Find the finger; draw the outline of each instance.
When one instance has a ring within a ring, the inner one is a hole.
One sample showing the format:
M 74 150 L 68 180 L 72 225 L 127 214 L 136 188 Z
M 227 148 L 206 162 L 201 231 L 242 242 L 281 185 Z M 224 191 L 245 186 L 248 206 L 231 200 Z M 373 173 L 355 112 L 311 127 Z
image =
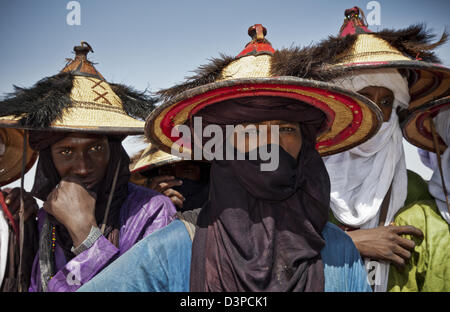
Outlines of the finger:
M 403 248 L 398 245 L 396 245 L 394 249 L 395 254 L 399 256 L 405 260 L 409 260 L 411 257 L 411 252 Z
M 412 235 L 421 238 L 423 238 L 423 234 L 421 230 L 413 226 L 407 225 L 409 226 L 390 226 L 390 227 L 394 232 L 395 233 L 401 235 Z
M 167 181 L 175 180 L 175 177 L 173 176 L 163 175 L 165 176 L 157 176 L 150 179 L 149 187 L 156 190 L 156 189 L 161 182 L 169 182 Z
M 402 258 L 397 255 L 395 255 L 393 260 L 392 263 L 396 268 L 398 271 L 403 272 L 406 265 L 406 261 Z
M 397 244 L 403 248 L 407 249 L 408 250 L 413 251 L 415 247 L 416 244 L 415 243 L 413 240 L 408 239 L 398 236 L 395 241 L 396 241 Z
M 151 179 L 152 182 L 159 183 L 166 181 L 168 181 L 176 179 L 174 176 L 164 175 L 162 176 L 156 176 Z
M 173 204 L 178 207 L 181 208 L 183 208 L 183 202 L 176 196 L 171 196 L 173 197 L 169 197 Z
M 396 254 L 393 254 L 389 259 L 391 263 L 397 267 L 397 269 L 402 270 L 405 266 L 406 260 Z
M 185 201 L 185 199 L 183 195 L 177 191 L 172 189 L 167 189 L 163 194 L 167 196 L 168 197 L 172 197 L 174 196 L 178 198 L 182 201 Z
M 173 181 L 166 182 L 162 182 L 158 184 L 158 188 L 160 189 L 160 192 L 164 192 L 166 190 L 171 188 L 175 186 L 179 186 L 182 185 L 182 181 L 180 180 L 171 180 Z

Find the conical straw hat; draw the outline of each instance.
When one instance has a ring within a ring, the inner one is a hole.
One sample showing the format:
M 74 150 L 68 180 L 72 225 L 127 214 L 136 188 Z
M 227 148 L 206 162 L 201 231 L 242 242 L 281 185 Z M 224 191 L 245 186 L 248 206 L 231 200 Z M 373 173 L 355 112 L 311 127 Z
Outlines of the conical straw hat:
M 153 108 L 154 100 L 118 84 L 109 84 L 87 58 L 88 52 L 93 50 L 83 41 L 81 46 L 74 47 L 75 56 L 59 74 L 39 81 L 33 88 L 16 90 L 15 96 L 0 102 L 1 107 L 7 112 L 14 112 L 8 116 L 0 117 L 0 126 L 30 129 L 38 129 L 116 134 L 138 134 L 143 132 L 144 121 L 136 117 L 145 118 L 147 112 Z M 141 115 L 137 114 L 131 115 L 140 111 Z M 120 92 L 120 96 L 115 92 Z
M 227 57 L 223 55 L 219 58 L 213 59 L 211 63 L 199 68 L 196 76 L 192 77 L 185 83 L 159 92 L 165 102 L 151 113 L 146 121 L 145 134 L 155 146 L 168 153 L 174 148 L 181 153 L 191 153 L 192 148 L 185 148 L 192 142 L 185 142 L 184 147 L 176 145 L 177 137 L 172 136 L 172 131 L 179 125 L 188 124 L 198 111 L 205 107 L 233 98 L 256 96 L 274 96 L 290 98 L 315 107 L 322 111 L 327 117 L 327 123 L 318 138 L 316 147 L 323 156 L 339 152 L 360 144 L 370 138 L 378 129 L 381 119 L 381 112 L 374 103 L 359 94 L 343 89 L 330 83 L 310 80 L 307 74 L 304 79 L 285 74 L 287 70 L 292 70 L 284 61 L 285 55 L 279 51 L 275 51 L 265 37 L 267 31 L 260 23 L 249 28 L 249 34 L 253 39 L 237 57 Z M 296 64 L 302 69 L 306 68 L 309 64 Z
M 426 32 L 422 26 L 413 26 L 399 31 L 385 30 L 378 32 L 371 32 L 363 19 L 363 12 L 357 7 L 345 10 L 345 19 L 338 38 L 332 37 L 320 43 L 318 49 L 327 50 L 327 54 L 333 56 L 333 60 L 328 60 L 326 66 L 343 73 L 351 73 L 359 70 L 370 69 L 395 68 L 408 77 L 411 98 L 410 105 L 411 109 L 448 95 L 450 91 L 450 69 L 438 63 L 438 59 L 431 50 L 446 42 L 448 34 L 444 33 L 439 41 L 431 45 L 429 41 L 435 36 Z
M 160 150 L 151 144 L 149 144 L 141 153 L 139 157 L 130 165 L 130 170 L 132 173 L 145 171 L 153 169 L 162 166 L 175 163 L 182 161 L 182 159 L 178 157 L 164 152 Z

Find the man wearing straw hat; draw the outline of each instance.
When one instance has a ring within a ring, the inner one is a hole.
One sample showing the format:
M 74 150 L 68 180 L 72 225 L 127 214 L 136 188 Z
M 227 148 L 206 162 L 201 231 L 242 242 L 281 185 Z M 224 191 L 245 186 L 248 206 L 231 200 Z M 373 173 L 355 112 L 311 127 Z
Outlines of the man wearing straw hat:
M 383 125 L 375 136 L 363 144 L 340 154 L 325 157 L 324 161 L 330 176 L 331 184 L 331 196 L 332 220 L 346 230 L 352 238 L 361 254 L 365 259 L 372 285 L 376 291 L 386 291 L 389 272 L 389 262 L 401 268 L 410 257 L 415 244 L 413 240 L 400 236 L 405 234 L 420 238 L 423 233 L 418 229 L 409 225 L 395 226 L 391 224 L 397 212 L 404 206 L 426 196 L 426 184 L 415 172 L 407 171 L 397 110 L 420 105 L 432 99 L 444 96 L 448 90 L 450 83 L 450 70 L 438 64 L 438 59 L 431 50 L 446 41 L 446 34 L 435 44 L 430 43 L 432 36 L 420 26 L 413 26 L 400 31 L 385 30 L 375 33 L 371 32 L 363 19 L 363 13 L 359 8 L 355 7 L 345 11 L 345 20 L 338 37 L 331 37 L 315 47 L 316 63 L 324 63 L 327 68 L 336 73 L 333 82 L 346 89 L 362 94 L 376 103 L 383 112 Z
M 448 195 L 450 191 L 450 151 L 448 147 L 450 143 L 450 96 L 418 107 L 411 111 L 407 111 L 406 119 L 402 124 L 403 134 L 410 143 L 426 151 L 434 152 L 437 157 L 437 162 L 432 176 L 428 184 L 428 197 L 406 206 L 399 211 L 394 221 L 398 225 L 412 225 L 420 229 L 424 235 L 422 240 L 412 238 L 416 243 L 411 259 L 405 264 L 404 270 L 399 270 L 395 267 L 391 267 L 388 286 L 388 291 L 450 291 L 450 236 L 450 209 Z
M 29 139 L 31 148 L 40 152 L 32 195 L 44 201 L 44 206 L 38 213 L 39 247 L 33 266 L 30 291 L 74 291 L 145 236 L 171 222 L 176 210 L 168 198 L 154 191 L 128 183 L 129 179 L 129 157 L 120 143 L 127 135 L 143 133 L 143 122 L 137 119 L 153 107 L 154 100 L 125 86 L 108 83 L 87 59 L 88 52 L 92 50 L 86 42 L 74 48 L 75 56 L 59 74 L 43 79 L 30 89 L 17 88 L 15 93 L 0 103 L 2 115 L 0 122 L 7 126 L 31 129 Z
M 131 160 L 130 168 L 131 172 L 131 176 L 130 181 L 136 184 L 144 186 L 157 191 L 169 197 L 179 212 L 200 208 L 207 202 L 209 191 L 209 178 L 210 166 L 207 162 L 193 161 L 186 161 L 179 157 L 164 152 L 149 143 L 148 147 L 136 154 Z
M 358 253 L 350 238 L 342 230 L 327 222 L 329 209 L 329 179 L 319 154 L 331 154 L 345 150 L 366 140 L 377 130 L 381 117 L 379 109 L 364 97 L 327 83 L 287 76 L 286 69 L 293 69 L 286 60 L 287 55 L 273 49 L 265 37 L 267 31 L 260 23 L 248 28 L 252 40 L 237 57 L 221 57 L 200 68 L 197 75 L 185 83 L 161 92 L 166 102 L 154 110 L 146 120 L 146 134 L 153 144 L 167 152 L 194 155 L 197 147 L 211 163 L 209 202 L 201 210 L 196 220 L 187 220 L 181 217 L 166 227 L 143 240 L 83 287 L 79 291 L 344 291 L 370 291 L 365 270 Z M 308 73 L 309 63 L 296 60 L 298 73 L 303 72 L 307 78 L 315 78 L 314 73 Z M 218 137 L 211 138 L 217 145 L 204 137 L 214 131 Z M 185 129 L 195 129 L 191 138 Z M 269 168 L 264 165 L 272 165 L 275 158 L 276 166 Z M 226 129 L 235 129 L 224 136 Z
M 0 213 L 0 288 L 2 292 L 18 291 L 20 289 L 28 289 L 31 275 L 31 269 L 34 255 L 37 249 L 36 220 L 37 204 L 34 198 L 28 194 L 22 194 L 20 188 L 9 189 L 5 188 L 0 190 L 0 203 L 2 210 Z M 22 155 L 24 140 L 24 135 L 22 130 L 4 128 L 0 128 L 0 187 L 8 184 L 20 178 L 22 174 L 23 160 L 25 165 L 23 175 L 32 167 L 37 157 L 37 153 L 28 153 L 25 159 L 22 159 Z M 21 202 L 21 195 L 24 200 L 24 223 L 23 228 L 24 244 L 29 247 L 23 251 L 21 263 L 19 243 L 20 239 L 19 223 L 20 219 L 19 217 Z

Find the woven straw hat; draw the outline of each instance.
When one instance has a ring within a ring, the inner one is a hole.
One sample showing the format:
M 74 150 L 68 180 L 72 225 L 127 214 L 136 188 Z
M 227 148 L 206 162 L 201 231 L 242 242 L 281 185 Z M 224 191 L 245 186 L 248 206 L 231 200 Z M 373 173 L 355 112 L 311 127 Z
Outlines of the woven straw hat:
M 24 136 L 23 130 L 16 129 L 0 128 L 0 186 L 6 185 L 13 182 L 21 177 L 23 148 Z M 37 157 L 37 153 L 32 151 L 28 145 L 27 148 L 27 156 L 25 168 L 26 173 L 33 165 Z
M 267 31 L 262 25 L 257 24 L 249 28 L 249 34 L 253 39 L 237 57 L 224 57 L 213 59 L 211 63 L 200 67 L 196 76 L 189 78 L 187 82 L 159 92 L 165 102 L 154 110 L 146 120 L 145 133 L 152 143 L 165 152 L 170 153 L 173 144 L 178 151 L 187 154 L 191 153 L 191 148 L 176 146 L 177 137 L 171 137 L 172 130 L 179 125 L 188 124 L 198 111 L 207 106 L 234 98 L 254 96 L 275 96 L 295 99 L 319 109 L 327 116 L 327 125 L 318 139 L 316 147 L 321 155 L 327 155 L 348 149 L 369 139 L 378 129 L 381 119 L 381 112 L 374 103 L 359 94 L 346 90 L 329 83 L 295 77 L 290 74 L 286 76 L 286 70 L 292 70 L 284 61 L 286 55 L 273 49 L 270 43 L 265 37 Z M 297 66 L 302 70 L 308 67 L 308 62 Z M 305 78 L 311 77 L 304 74 Z
M 81 46 L 74 46 L 75 58 L 69 62 L 59 74 L 41 80 L 33 87 L 29 89 L 16 88 L 16 93 L 0 103 L 0 107 L 2 111 L 0 119 L 0 126 L 28 129 L 38 129 L 116 134 L 136 134 L 143 133 L 144 122 L 138 118 L 144 119 L 148 111 L 153 108 L 154 100 L 125 86 L 117 84 L 109 84 L 88 59 L 87 55 L 92 49 L 87 43 L 82 42 Z
M 160 150 L 151 144 L 149 144 L 140 154 L 130 165 L 130 171 L 133 173 L 146 171 L 166 165 L 176 163 L 184 160 L 178 157 L 164 152 Z
M 436 47 L 446 42 L 448 34 L 444 33 L 438 42 L 431 44 L 430 40 L 435 36 L 426 32 L 422 26 L 412 26 L 406 29 L 397 31 L 385 30 L 378 32 L 370 32 L 364 19 L 364 12 L 357 7 L 345 10 L 345 19 L 340 31 L 339 38 L 332 37 L 321 42 L 321 47 L 329 49 L 328 54 L 333 55 L 333 60 L 327 64 L 335 70 L 342 71 L 346 73 L 357 70 L 370 69 L 395 68 L 408 77 L 411 98 L 409 107 L 414 108 L 447 95 L 450 91 L 450 69 L 438 63 L 439 61 L 432 51 Z
M 436 152 L 433 141 L 433 137 L 431 128 L 430 119 L 434 118 L 440 111 L 450 109 L 450 96 L 428 103 L 409 111 L 404 111 L 404 114 L 408 114 L 404 117 L 404 121 L 401 123 L 403 134 L 406 140 L 417 147 L 434 152 Z M 444 141 L 437 134 L 438 138 L 439 152 L 444 152 L 447 147 Z

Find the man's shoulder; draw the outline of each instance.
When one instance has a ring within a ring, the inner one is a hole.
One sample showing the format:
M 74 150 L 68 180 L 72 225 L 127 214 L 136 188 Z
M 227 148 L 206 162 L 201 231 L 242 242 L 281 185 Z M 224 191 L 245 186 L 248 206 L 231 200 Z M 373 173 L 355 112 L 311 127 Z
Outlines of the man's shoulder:
M 121 216 L 127 220 L 131 218 L 134 220 L 150 219 L 154 221 L 162 220 L 166 220 L 164 224 L 168 223 L 167 221 L 171 220 L 176 213 L 176 209 L 168 197 L 151 189 L 129 183 L 128 186 L 128 196 L 122 207 Z

